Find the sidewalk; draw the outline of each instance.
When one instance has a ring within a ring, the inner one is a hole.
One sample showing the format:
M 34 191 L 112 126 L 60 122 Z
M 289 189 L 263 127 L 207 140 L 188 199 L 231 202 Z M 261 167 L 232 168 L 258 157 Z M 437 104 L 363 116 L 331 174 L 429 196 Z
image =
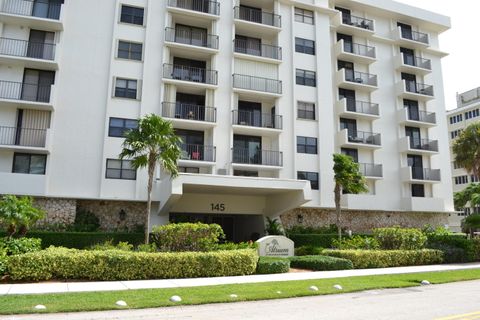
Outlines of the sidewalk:
M 203 278 L 181 279 L 149 280 L 116 281 L 94 282 L 57 282 L 22 284 L 4 284 L 0 285 L 0 295 L 32 294 L 55 293 L 80 292 L 110 291 L 185 287 L 208 286 L 218 285 L 252 283 L 284 281 L 324 279 L 376 275 L 404 274 L 413 273 L 464 270 L 480 268 L 480 263 L 438 265 L 372 269 L 311 272 L 265 275 L 234 276 L 230 277 Z

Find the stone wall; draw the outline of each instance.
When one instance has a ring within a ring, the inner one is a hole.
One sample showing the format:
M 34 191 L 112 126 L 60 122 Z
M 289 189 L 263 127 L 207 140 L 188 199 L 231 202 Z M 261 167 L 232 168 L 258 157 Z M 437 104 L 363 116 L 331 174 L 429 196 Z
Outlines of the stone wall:
M 42 226 L 54 224 L 69 225 L 73 224 L 75 219 L 76 213 L 76 199 L 46 198 L 34 198 L 34 206 L 43 210 L 46 211 L 46 217 L 43 219 L 37 222 L 37 226 Z
M 346 229 L 355 232 L 370 232 L 373 228 L 395 226 L 421 228 L 427 224 L 434 226 L 443 226 L 448 224 L 448 213 L 410 212 L 367 211 L 360 211 L 342 210 L 342 226 Z M 306 208 L 298 208 L 281 215 L 281 220 L 284 228 L 288 228 L 297 225 L 308 227 L 319 227 L 328 226 L 336 223 L 335 209 Z M 299 218 L 303 222 L 299 223 Z

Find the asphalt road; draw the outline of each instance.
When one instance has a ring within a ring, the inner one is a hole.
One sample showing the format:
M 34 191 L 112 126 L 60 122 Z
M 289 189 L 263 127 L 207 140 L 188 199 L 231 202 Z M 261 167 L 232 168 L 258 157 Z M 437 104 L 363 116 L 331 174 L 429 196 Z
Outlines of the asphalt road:
M 399 319 L 414 320 L 418 319 L 453 320 L 463 319 L 468 320 L 480 319 L 480 281 L 471 281 L 439 285 L 400 289 L 366 291 L 357 293 L 277 300 L 194 306 L 136 310 L 48 315 L 9 316 L 0 318 L 12 320 L 29 319 L 35 320 L 39 319 L 52 320 L 62 319 L 74 320 L 98 319 L 158 320 L 167 319 L 192 320 L 213 320 L 217 319 L 234 320 L 264 320 L 268 319 L 283 320 L 313 320 L 370 319 L 392 320 Z

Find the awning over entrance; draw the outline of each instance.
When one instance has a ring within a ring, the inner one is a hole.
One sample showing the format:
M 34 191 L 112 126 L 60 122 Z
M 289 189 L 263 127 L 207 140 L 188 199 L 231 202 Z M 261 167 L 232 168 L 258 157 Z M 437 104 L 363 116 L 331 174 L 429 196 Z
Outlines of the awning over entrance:
M 160 214 L 165 215 L 170 212 L 199 213 L 239 214 L 262 215 L 273 217 L 300 206 L 311 200 L 311 192 L 310 183 L 307 181 L 267 178 L 230 176 L 191 174 L 181 174 L 174 180 L 166 179 L 162 180 L 160 191 Z

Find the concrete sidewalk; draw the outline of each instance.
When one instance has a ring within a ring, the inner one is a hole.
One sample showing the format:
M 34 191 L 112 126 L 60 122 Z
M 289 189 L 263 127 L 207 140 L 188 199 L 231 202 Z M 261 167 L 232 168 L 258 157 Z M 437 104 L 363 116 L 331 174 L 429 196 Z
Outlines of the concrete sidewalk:
M 227 277 L 205 278 L 177 279 L 152 280 L 115 281 L 95 282 L 55 282 L 23 284 L 6 284 L 0 285 L 0 295 L 36 294 L 51 293 L 111 291 L 185 287 L 207 286 L 231 284 L 256 283 L 267 282 L 322 279 L 377 275 L 406 274 L 413 273 L 447 271 L 475 269 L 480 268 L 480 263 L 470 263 L 466 264 L 456 264 L 404 267 L 373 269 L 348 270 L 336 271 L 306 272 L 280 274 L 239 276 Z

